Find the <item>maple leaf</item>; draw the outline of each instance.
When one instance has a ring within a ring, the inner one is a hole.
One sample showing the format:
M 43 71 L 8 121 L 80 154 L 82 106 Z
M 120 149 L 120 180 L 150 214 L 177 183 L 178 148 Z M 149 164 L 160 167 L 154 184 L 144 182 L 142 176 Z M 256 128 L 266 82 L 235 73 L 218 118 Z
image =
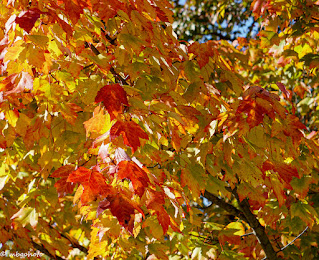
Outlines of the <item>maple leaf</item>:
M 103 200 L 99 203 L 97 210 L 97 215 L 100 215 L 104 210 L 109 209 L 110 209 L 111 213 L 118 219 L 119 223 L 123 226 L 132 234 L 133 234 L 134 223 L 135 211 L 136 210 L 143 214 L 144 216 L 144 213 L 134 202 L 129 199 L 124 195 L 118 192 L 115 193 L 110 195 L 109 195 Z
M 165 200 L 164 195 L 162 192 L 151 190 L 147 190 L 147 195 L 146 208 L 154 210 L 159 222 L 163 229 L 164 234 L 166 233 L 171 222 L 170 217 L 164 208 Z
M 284 84 L 280 82 L 277 82 L 276 84 L 283 93 L 286 98 L 289 98 L 290 96 L 290 94 L 287 90 Z
M 84 124 L 86 131 L 87 137 L 89 134 L 90 133 L 95 133 L 99 134 L 103 132 L 107 132 L 109 130 L 110 126 L 110 119 L 108 115 L 104 113 L 103 108 L 102 110 L 100 106 L 98 106 L 94 109 L 93 116 L 93 117 L 88 120 L 84 122 Z
M 13 93 L 19 93 L 24 91 L 25 90 L 32 90 L 33 88 L 33 79 L 29 73 L 23 71 L 19 74 L 14 73 L 4 79 L 0 84 L 0 90 L 4 91 L 4 95 L 9 95 Z M 18 83 L 15 82 L 19 81 L 18 82 Z
M 204 67 L 209 61 L 210 56 L 211 57 L 213 58 L 213 57 L 218 55 L 218 50 L 217 52 L 216 46 L 212 41 L 208 41 L 203 44 L 198 43 L 200 42 L 195 42 L 191 44 L 188 48 L 189 53 L 194 53 L 197 57 L 196 59 L 200 68 Z
M 83 13 L 83 9 L 88 6 L 87 2 L 85 1 L 80 0 L 74 1 L 65 0 L 63 1 L 58 1 L 58 4 L 64 3 L 65 5 L 65 10 L 73 24 L 76 24 L 79 19 L 80 19 L 80 15 Z
M 273 170 L 273 171 L 278 173 L 281 178 L 289 185 L 292 180 L 293 177 L 299 178 L 298 170 L 294 167 L 290 165 L 282 163 L 277 162 L 275 163 L 269 160 L 268 160 L 263 163 L 262 168 L 263 172 L 267 171 L 268 170 Z
M 38 213 L 36 213 L 36 209 L 34 208 L 29 207 L 25 208 L 22 208 L 10 218 L 13 219 L 16 221 L 21 223 L 23 227 L 29 224 L 34 228 L 37 226 L 38 222 Z
M 118 121 L 111 127 L 110 132 L 110 141 L 114 140 L 118 136 L 122 135 L 125 144 L 131 147 L 133 152 L 134 153 L 141 144 L 139 139 L 141 138 L 144 139 L 148 140 L 149 139 L 148 135 L 144 131 L 138 124 L 133 121 L 126 122 L 120 121 Z
M 132 161 L 123 160 L 118 163 L 118 170 L 117 175 L 122 179 L 126 178 L 132 181 L 132 184 L 136 194 L 140 196 L 141 197 L 144 193 L 146 187 L 148 187 L 150 181 L 147 175 L 147 173 L 134 162 Z
M 104 197 L 110 193 L 112 192 L 112 186 L 106 183 L 106 179 L 103 175 L 103 174 L 98 171 L 94 169 L 88 169 L 84 167 L 79 167 L 79 168 L 71 173 L 68 177 L 66 181 L 71 182 L 80 183 L 83 187 L 84 188 L 83 193 L 81 196 L 81 203 L 85 204 L 96 199 L 98 196 Z
M 118 0 L 114 0 L 110 2 L 105 1 L 101 0 L 91 0 L 92 8 L 92 9 L 94 12 L 98 12 L 102 20 L 107 21 L 111 18 L 117 15 L 118 11 L 121 10 L 126 11 L 127 5 L 122 2 Z
M 30 32 L 38 18 L 40 18 L 40 14 L 42 13 L 39 9 L 35 8 L 33 8 L 26 11 L 22 11 L 19 15 L 15 20 L 16 23 L 28 33 L 30 33 Z
M 62 178 L 56 182 L 54 186 L 56 187 L 58 194 L 59 197 L 66 196 L 64 195 L 73 193 L 75 185 L 74 183 L 68 182 L 67 181 L 67 180 L 71 172 L 72 173 L 74 170 L 74 166 L 70 165 L 65 165 L 54 171 L 51 175 L 51 177 L 58 178 Z
M 58 105 L 62 108 L 60 111 L 64 119 L 69 123 L 73 125 L 74 125 L 76 120 L 78 116 L 77 112 L 82 111 L 82 108 L 77 105 L 74 103 L 62 103 Z
M 106 85 L 99 90 L 95 99 L 95 102 L 103 102 L 104 105 L 110 115 L 111 119 L 112 120 L 116 118 L 118 114 L 123 112 L 123 107 L 125 106 L 129 106 L 126 93 L 122 86 L 118 84 L 109 84 L 111 85 Z

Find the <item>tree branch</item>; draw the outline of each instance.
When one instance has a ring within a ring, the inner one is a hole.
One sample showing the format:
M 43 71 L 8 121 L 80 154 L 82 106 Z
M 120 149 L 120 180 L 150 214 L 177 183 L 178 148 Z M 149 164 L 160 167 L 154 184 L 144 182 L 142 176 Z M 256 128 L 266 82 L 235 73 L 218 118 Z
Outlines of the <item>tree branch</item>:
M 38 244 L 32 240 L 33 241 L 31 241 L 34 248 L 46 255 L 51 259 L 64 260 L 64 259 L 56 255 L 52 255 L 46 248 L 41 245 Z
M 103 33 L 105 37 L 110 43 L 110 44 L 115 46 L 118 44 L 115 43 L 116 39 L 117 38 L 113 39 L 106 33 L 106 31 L 102 28 L 100 28 Z
M 219 206 L 231 214 L 243 220 L 248 223 L 248 221 L 242 211 L 241 211 L 232 205 L 219 198 L 215 195 L 207 191 L 205 191 L 204 196 L 214 204 L 215 204 Z
M 58 231 L 57 229 L 50 225 L 49 226 L 50 228 L 58 232 L 61 236 L 62 237 L 68 240 L 72 246 L 74 248 L 78 248 L 78 249 L 86 254 L 88 254 L 88 249 L 85 247 L 74 241 L 73 241 L 74 239 L 73 238 L 68 236 L 69 235 L 63 234 L 64 233 Z
M 309 227 L 307 226 L 302 232 L 289 243 L 285 246 L 283 247 L 278 251 L 277 252 L 277 253 L 284 250 L 291 245 L 301 236 L 307 231 Z M 267 259 L 267 255 L 266 257 L 261 260 L 265 260 Z
M 296 240 L 306 232 L 309 227 L 307 226 L 298 236 L 285 246 L 282 248 L 281 248 L 279 252 L 284 250 L 289 246 L 293 244 Z
M 250 209 L 250 205 L 247 199 L 240 201 L 236 188 L 233 192 L 237 200 L 242 211 L 246 218 L 246 221 L 254 231 L 265 253 L 267 258 L 273 260 L 277 260 L 278 258 L 276 253 L 272 246 L 272 245 L 266 233 L 265 229 L 260 223 L 256 217 L 251 211 Z

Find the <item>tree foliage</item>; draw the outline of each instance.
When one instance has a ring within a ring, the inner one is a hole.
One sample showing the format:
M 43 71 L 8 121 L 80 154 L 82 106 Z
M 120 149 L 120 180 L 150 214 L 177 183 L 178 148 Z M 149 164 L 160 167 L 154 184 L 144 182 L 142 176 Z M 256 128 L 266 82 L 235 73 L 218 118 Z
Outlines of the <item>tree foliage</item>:
M 44 0 L 40 1 L 6 0 L 0 4 L 1 43 L 0 124 L 0 233 L 1 250 L 22 251 L 39 250 L 51 259 L 77 259 L 86 256 L 90 259 L 263 259 L 314 259 L 318 254 L 318 217 L 319 146 L 317 134 L 317 111 L 318 37 L 319 3 L 311 1 L 243 1 L 232 14 L 234 18 L 238 12 L 251 12 L 255 19 L 261 19 L 259 35 L 254 38 L 239 38 L 233 41 L 180 42 L 173 31 L 173 7 L 167 0 Z M 235 4 L 231 0 L 217 5 L 222 11 Z M 213 6 L 216 2 L 202 1 Z

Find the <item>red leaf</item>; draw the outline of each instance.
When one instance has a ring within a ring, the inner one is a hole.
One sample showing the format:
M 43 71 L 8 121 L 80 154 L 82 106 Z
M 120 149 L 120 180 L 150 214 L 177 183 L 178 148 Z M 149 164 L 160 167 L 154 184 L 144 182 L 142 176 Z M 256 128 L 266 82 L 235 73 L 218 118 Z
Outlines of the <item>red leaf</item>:
M 209 42 L 201 43 L 195 42 L 188 47 L 189 54 L 190 53 L 192 53 L 196 55 L 197 56 L 196 59 L 200 68 L 204 67 L 209 61 L 209 60 L 210 57 L 214 58 L 213 57 L 218 55 L 218 52 L 216 46 L 213 41 L 207 41 Z
M 74 171 L 74 166 L 70 165 L 65 165 L 54 171 L 51 175 L 51 177 L 58 178 L 62 178 L 56 182 L 54 186 L 56 187 L 59 197 L 65 196 L 66 194 L 70 194 L 72 193 L 75 186 L 75 184 L 73 183 L 67 182 L 67 178 L 68 178 L 70 173 Z
M 106 196 L 112 192 L 112 186 L 106 183 L 106 179 L 103 175 L 103 174 L 95 170 L 88 169 L 84 167 L 79 167 L 79 168 L 71 173 L 67 179 L 67 182 L 74 182 L 79 183 L 83 186 L 84 190 L 82 195 L 81 196 L 81 201 L 84 205 L 85 204 L 96 199 L 99 196 L 105 197 Z
M 275 164 L 272 162 L 268 160 L 263 163 L 262 169 L 265 173 L 266 170 L 273 170 L 273 171 L 278 173 L 281 178 L 288 184 L 290 185 L 290 183 L 293 177 L 295 177 L 299 178 L 298 170 L 296 168 L 286 164 L 281 163 L 277 163 Z
M 140 143 L 139 137 L 140 138 L 148 140 L 149 139 L 148 135 L 144 131 L 138 124 L 132 121 L 127 122 L 117 121 L 112 127 L 110 130 L 110 141 L 114 140 L 114 139 L 120 135 L 122 135 L 125 144 L 131 147 L 134 153 L 141 144 Z
M 154 210 L 157 216 L 159 223 L 162 227 L 163 228 L 163 232 L 166 233 L 171 222 L 170 217 L 164 208 L 165 200 L 164 198 L 164 194 L 161 192 L 150 190 L 147 193 L 148 200 L 147 198 L 146 205 L 148 209 L 150 209 Z
M 123 160 L 118 164 L 119 168 L 117 175 L 122 179 L 126 178 L 131 180 L 136 194 L 140 196 L 141 197 L 144 193 L 146 187 L 148 187 L 149 182 L 150 182 L 146 172 L 135 163 L 136 162 Z
M 38 18 L 40 17 L 41 12 L 39 9 L 35 8 L 24 11 L 23 10 L 15 20 L 16 23 L 28 33 L 30 32 Z
M 290 96 L 290 94 L 286 89 L 284 85 L 285 84 L 280 83 L 282 82 L 277 82 L 276 84 L 283 93 L 286 98 L 289 98 Z
M 3 79 L 0 84 L 0 91 L 4 91 L 5 92 L 13 90 L 15 87 L 15 81 L 18 76 L 18 74 L 14 73 L 9 76 Z
M 112 120 L 116 118 L 118 114 L 123 112 L 123 106 L 129 106 L 127 98 L 127 94 L 123 88 L 118 84 L 112 84 L 110 85 L 106 85 L 99 90 L 95 99 L 95 102 L 103 102 L 104 105 L 110 115 L 111 119 Z
M 110 209 L 111 213 L 118 219 L 119 223 L 123 226 L 124 226 L 132 235 L 134 226 L 135 210 L 137 210 L 144 215 L 143 211 L 137 206 L 129 199 L 120 193 L 118 192 L 115 194 L 109 195 L 109 196 L 99 203 L 97 210 L 97 215 L 98 215 L 107 209 Z

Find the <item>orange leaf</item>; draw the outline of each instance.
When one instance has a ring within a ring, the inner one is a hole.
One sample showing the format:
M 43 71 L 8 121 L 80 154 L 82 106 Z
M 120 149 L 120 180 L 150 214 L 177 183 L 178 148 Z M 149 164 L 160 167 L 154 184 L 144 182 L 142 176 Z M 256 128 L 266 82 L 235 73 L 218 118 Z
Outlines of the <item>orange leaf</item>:
M 149 139 L 148 135 L 144 131 L 138 124 L 132 121 L 127 122 L 117 121 L 112 127 L 110 131 L 110 141 L 111 141 L 120 135 L 122 135 L 125 144 L 131 147 L 133 152 L 137 150 L 137 149 L 141 144 L 139 139 L 141 138 L 144 139 L 148 140 Z
M 73 125 L 74 125 L 78 115 L 77 116 L 77 112 L 82 111 L 82 108 L 77 105 L 73 103 L 67 103 L 65 104 L 61 103 L 60 106 L 62 108 L 61 111 L 60 111 L 64 119 L 69 123 Z
M 96 133 L 99 134 L 104 130 L 106 129 L 107 119 L 108 116 L 104 114 L 103 108 L 102 110 L 100 106 L 98 106 L 94 109 L 93 116 L 93 117 L 88 120 L 84 122 L 84 126 L 86 130 L 86 135 L 88 136 L 90 132 Z
M 75 184 L 73 183 L 67 182 L 67 178 L 68 178 L 70 173 L 74 171 L 74 166 L 70 165 L 65 165 L 54 171 L 51 175 L 51 177 L 58 178 L 62 178 L 56 182 L 54 186 L 56 187 L 59 197 L 66 196 L 64 195 L 68 194 L 72 193 L 75 186 Z
M 117 175 L 122 179 L 126 178 L 131 180 L 136 194 L 140 196 L 141 197 L 144 193 L 146 187 L 148 187 L 149 182 L 150 182 L 146 172 L 135 163 L 136 162 L 123 160 L 118 164 L 119 168 Z
M 112 84 L 110 85 L 106 85 L 99 90 L 95 99 L 95 102 L 103 102 L 104 105 L 110 115 L 111 119 L 111 120 L 115 119 L 118 114 L 123 112 L 123 106 L 129 106 L 127 98 L 127 95 L 124 89 L 118 84 Z
M 88 169 L 84 167 L 79 167 L 78 169 L 74 171 L 68 176 L 67 181 L 68 182 L 74 182 L 82 184 L 82 185 L 84 189 L 83 193 L 81 197 L 81 201 L 84 205 L 85 204 L 96 199 L 99 196 L 104 196 L 104 197 L 110 193 L 112 189 L 110 185 L 106 183 L 106 178 L 99 172 L 95 170 Z

